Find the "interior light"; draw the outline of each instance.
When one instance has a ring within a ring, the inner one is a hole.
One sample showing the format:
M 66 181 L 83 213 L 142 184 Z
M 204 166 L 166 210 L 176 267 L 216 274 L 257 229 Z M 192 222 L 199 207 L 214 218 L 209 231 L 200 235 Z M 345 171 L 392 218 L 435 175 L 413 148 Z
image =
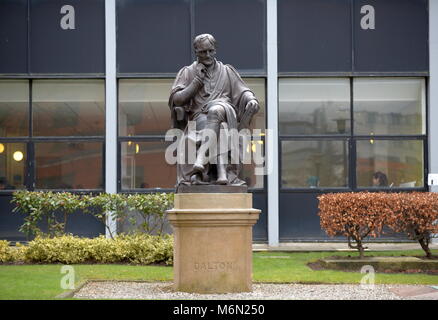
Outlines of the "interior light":
M 24 156 L 22 152 L 21 151 L 17 151 L 13 153 L 13 159 L 18 162 L 22 160 L 23 160 Z
M 138 154 L 140 150 L 140 148 L 138 144 L 136 144 L 136 148 L 135 153 Z
M 0 144 L 0 153 L 3 153 L 5 149 L 5 147 L 1 142 Z

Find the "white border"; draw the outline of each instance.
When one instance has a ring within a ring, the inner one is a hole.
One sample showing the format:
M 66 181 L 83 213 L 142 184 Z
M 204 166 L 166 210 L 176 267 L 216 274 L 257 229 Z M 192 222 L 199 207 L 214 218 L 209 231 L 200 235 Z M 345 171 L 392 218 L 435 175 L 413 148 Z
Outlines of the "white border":
M 115 0 L 105 0 L 105 46 L 106 68 L 106 91 L 105 95 L 106 107 L 106 128 L 105 151 L 105 191 L 108 193 L 117 193 L 117 91 L 116 68 L 116 5 Z M 111 232 L 115 236 L 117 229 L 116 221 L 112 221 L 106 220 Z M 108 230 L 105 229 L 106 237 L 110 237 Z
M 278 74 L 277 51 L 277 0 L 267 0 L 267 109 L 267 127 L 273 135 L 272 139 L 266 140 L 266 144 L 270 142 L 274 145 L 270 148 L 267 144 L 266 149 L 274 151 L 267 156 L 268 168 L 274 168 L 267 176 L 268 206 L 268 240 L 269 246 L 279 246 L 279 165 L 278 142 Z

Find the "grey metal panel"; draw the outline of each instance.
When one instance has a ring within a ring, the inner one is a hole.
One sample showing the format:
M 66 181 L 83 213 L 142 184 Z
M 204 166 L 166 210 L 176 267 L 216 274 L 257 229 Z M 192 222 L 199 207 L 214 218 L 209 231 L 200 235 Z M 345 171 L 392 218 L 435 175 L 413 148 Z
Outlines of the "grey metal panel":
M 27 73 L 27 31 L 28 27 L 27 22 L 27 0 L 2 0 L 0 3 L 0 74 L 7 73 Z
M 327 240 L 329 239 L 320 227 L 320 220 L 318 214 L 318 202 L 317 197 L 321 193 L 302 193 L 280 192 L 280 207 L 279 222 L 280 228 L 279 233 L 280 241 L 294 240 L 298 239 L 303 240 Z
M 24 222 L 24 215 L 19 213 L 12 213 L 12 209 L 16 206 L 10 203 L 12 199 L 12 195 L 0 195 L 0 240 L 17 241 L 27 241 L 25 234 L 18 231 L 20 227 Z
M 267 204 L 267 197 L 266 192 L 252 192 L 253 196 L 253 208 L 262 210 L 258 221 L 253 228 L 253 241 L 268 241 L 267 228 L 267 221 L 268 217 Z
M 278 4 L 278 72 L 330 72 L 351 71 L 352 66 L 351 41 L 351 5 L 350 0 L 280 0 Z
M 105 16 L 103 0 L 76 0 L 72 2 L 67 2 L 59 0 L 30 0 L 30 73 L 105 73 Z M 73 5 L 75 13 L 75 29 L 62 30 L 60 22 L 65 14 L 61 14 L 61 9 L 65 4 Z
M 240 71 L 244 70 L 249 71 L 264 71 L 266 63 L 266 4 L 264 0 L 198 0 L 195 1 L 194 22 L 195 35 L 206 33 L 212 34 L 215 38 L 218 44 L 217 59 L 225 63 L 232 65 Z
M 370 72 L 379 71 L 395 72 L 414 71 L 428 71 L 428 23 L 427 0 L 358 0 L 354 2 L 354 67 L 355 71 L 366 71 Z M 361 14 L 361 8 L 365 5 L 370 5 L 374 7 L 375 13 L 375 30 L 367 29 L 363 30 L 360 23 L 365 14 Z
M 125 73 L 175 73 L 182 67 L 191 63 L 191 53 L 190 10 L 190 0 L 118 0 L 117 5 L 117 52 L 118 72 Z

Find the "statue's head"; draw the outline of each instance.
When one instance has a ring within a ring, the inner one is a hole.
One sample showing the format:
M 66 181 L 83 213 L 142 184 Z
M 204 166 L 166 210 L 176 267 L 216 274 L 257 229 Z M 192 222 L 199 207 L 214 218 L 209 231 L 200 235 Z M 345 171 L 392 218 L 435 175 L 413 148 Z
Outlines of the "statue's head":
M 208 34 L 202 34 L 197 36 L 196 36 L 193 42 L 195 53 L 197 57 L 198 62 L 208 66 L 214 63 L 215 59 L 216 51 L 216 41 L 212 35 Z

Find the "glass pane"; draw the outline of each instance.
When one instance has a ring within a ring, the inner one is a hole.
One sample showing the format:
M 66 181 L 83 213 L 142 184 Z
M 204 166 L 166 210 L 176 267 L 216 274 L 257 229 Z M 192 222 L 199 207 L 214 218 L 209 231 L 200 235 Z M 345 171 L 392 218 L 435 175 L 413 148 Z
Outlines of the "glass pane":
M 339 79 L 335 78 L 325 79 L 304 79 L 300 78 L 284 79 L 279 79 L 279 128 L 280 134 L 341 134 L 350 132 L 350 85 L 348 79 Z
M 119 81 L 119 135 L 122 136 L 165 134 L 167 130 L 171 128 L 170 111 L 168 105 L 168 101 L 173 79 L 124 79 Z
M 320 140 L 316 141 L 282 141 L 281 145 L 282 149 L 281 161 L 281 183 L 282 187 L 291 188 L 339 187 L 344 187 L 348 186 L 348 148 L 347 141 L 339 141 Z
M 166 162 L 165 155 L 165 151 L 167 147 L 171 142 L 121 142 L 122 167 L 121 172 L 121 179 L 122 189 L 153 188 L 174 188 L 176 183 L 176 165 L 171 165 Z
M 264 140 L 260 139 L 261 140 L 252 140 L 251 144 L 247 145 L 246 149 L 246 153 L 252 153 L 251 158 L 251 164 L 242 164 L 242 169 L 241 176 L 244 181 L 246 181 L 248 188 L 264 188 L 264 179 L 263 168 L 265 164 L 259 162 L 264 159 L 265 155 Z M 255 162 L 254 159 L 256 157 L 256 153 L 264 158 L 259 161 Z M 256 167 L 258 170 L 256 173 Z
M 25 188 L 25 173 L 27 157 L 26 143 L 4 143 L 3 141 L 0 145 L 0 190 L 22 189 Z
M 357 183 L 358 187 L 369 187 L 373 186 L 388 187 L 424 187 L 423 173 L 424 171 L 423 141 L 419 140 L 405 140 L 401 141 L 393 140 L 373 140 L 357 141 Z
M 173 79 L 124 79 L 119 81 L 119 135 L 124 136 L 147 135 L 164 135 L 171 126 L 170 111 L 168 105 L 168 101 Z M 265 129 L 265 83 L 264 79 L 257 79 L 249 78 L 244 80 L 256 96 L 259 101 L 261 108 L 259 112 L 253 119 L 251 124 L 251 128 Z
M 4 137 L 29 136 L 29 84 L 27 80 L 0 80 L 0 136 Z
M 377 134 L 395 134 L 399 135 L 416 134 L 426 134 L 425 107 L 425 83 L 424 79 L 418 78 L 412 78 L 402 79 L 398 78 L 370 79 L 365 78 L 363 79 L 354 79 L 354 128 L 356 134 L 372 135 Z
M 102 165 L 103 161 L 103 143 L 99 142 L 53 142 L 35 143 L 36 181 L 36 188 L 41 189 L 103 189 Z
M 34 136 L 104 136 L 105 110 L 105 89 L 103 80 L 96 80 L 40 80 L 34 81 L 32 90 L 33 100 L 33 112 Z

